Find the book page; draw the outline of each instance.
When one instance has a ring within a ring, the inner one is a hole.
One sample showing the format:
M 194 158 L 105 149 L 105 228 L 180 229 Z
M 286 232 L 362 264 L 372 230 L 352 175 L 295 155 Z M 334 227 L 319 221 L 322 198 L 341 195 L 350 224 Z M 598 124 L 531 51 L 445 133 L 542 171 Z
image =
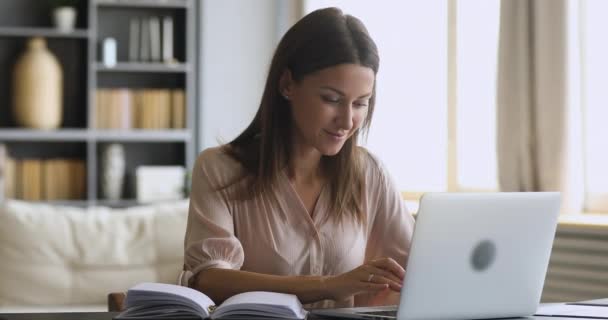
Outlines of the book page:
M 229 298 L 218 307 L 212 315 L 213 320 L 224 317 L 246 316 L 257 317 L 276 317 L 284 319 L 305 319 L 306 313 L 296 295 L 271 292 L 256 291 L 238 294 Z
M 145 306 L 143 307 L 165 304 L 184 305 L 194 310 L 205 317 L 209 315 L 209 307 L 213 306 L 214 302 L 207 296 L 200 292 L 190 288 L 171 284 L 153 283 L 141 283 L 129 289 L 126 300 L 126 307 L 139 306 Z

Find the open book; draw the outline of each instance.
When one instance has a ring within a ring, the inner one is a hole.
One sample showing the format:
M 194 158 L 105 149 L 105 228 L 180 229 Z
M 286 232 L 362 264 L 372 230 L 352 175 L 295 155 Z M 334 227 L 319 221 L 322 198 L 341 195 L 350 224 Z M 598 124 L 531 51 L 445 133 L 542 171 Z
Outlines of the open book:
M 176 285 L 156 283 L 141 283 L 129 289 L 127 293 L 125 304 L 126 309 L 114 318 L 118 320 L 141 319 L 191 319 L 195 318 L 208 319 L 266 319 L 270 318 L 285 319 L 306 319 L 306 313 L 296 295 L 261 291 L 241 293 L 231 297 L 216 307 L 214 302 L 204 294 L 193 289 Z

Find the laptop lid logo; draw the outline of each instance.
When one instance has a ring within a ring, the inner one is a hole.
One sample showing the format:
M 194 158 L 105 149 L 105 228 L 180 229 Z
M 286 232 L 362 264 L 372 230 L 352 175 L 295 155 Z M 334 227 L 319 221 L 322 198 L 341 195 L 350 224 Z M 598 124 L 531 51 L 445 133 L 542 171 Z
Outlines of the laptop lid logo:
M 495 259 L 496 253 L 496 246 L 492 241 L 488 240 L 484 240 L 477 244 L 472 253 L 471 258 L 471 264 L 474 270 L 479 271 L 483 271 L 487 269 L 491 266 Z

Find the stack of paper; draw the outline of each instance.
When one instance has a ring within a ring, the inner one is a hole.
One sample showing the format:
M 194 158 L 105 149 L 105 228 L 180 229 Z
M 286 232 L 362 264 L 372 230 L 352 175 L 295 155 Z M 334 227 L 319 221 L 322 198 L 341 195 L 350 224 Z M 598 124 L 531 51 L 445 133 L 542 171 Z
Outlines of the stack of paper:
M 559 316 L 580 317 L 602 319 L 608 319 L 608 306 L 587 305 L 567 304 L 546 304 L 539 307 L 535 315 L 540 316 Z

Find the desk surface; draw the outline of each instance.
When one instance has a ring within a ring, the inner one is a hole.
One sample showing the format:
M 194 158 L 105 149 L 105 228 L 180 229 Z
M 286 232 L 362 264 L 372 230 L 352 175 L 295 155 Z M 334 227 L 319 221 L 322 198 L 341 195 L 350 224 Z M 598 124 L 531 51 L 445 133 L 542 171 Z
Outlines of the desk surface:
M 6 314 L 0 314 L 0 319 L 3 320 L 110 320 L 118 313 L 106 312 L 98 312 L 96 313 L 28 313 Z M 536 319 L 555 320 L 581 320 L 581 318 L 553 317 L 540 317 L 519 318 L 517 319 L 527 319 L 532 320 Z M 307 320 L 315 320 L 332 319 L 330 318 L 323 318 L 310 315 Z M 506 320 L 505 318 L 500 320 Z

